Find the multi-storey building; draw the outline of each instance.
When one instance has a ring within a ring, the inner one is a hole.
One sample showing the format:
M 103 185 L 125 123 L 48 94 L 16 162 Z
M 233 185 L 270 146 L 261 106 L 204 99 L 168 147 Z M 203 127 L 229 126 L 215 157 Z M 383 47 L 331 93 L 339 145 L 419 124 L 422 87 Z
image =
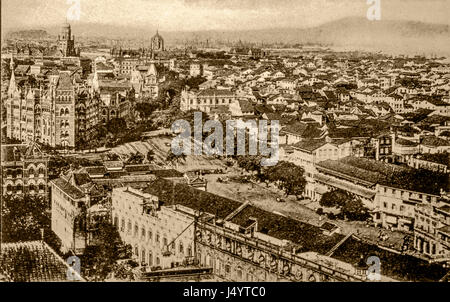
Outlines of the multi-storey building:
M 47 184 L 48 180 L 47 169 L 48 158 L 44 155 L 36 144 L 32 143 L 28 145 L 21 144 L 15 145 L 1 145 L 1 175 L 3 191 L 3 195 L 9 195 L 7 196 L 28 194 L 33 195 L 39 195 L 47 198 Z
M 75 147 L 75 130 L 76 126 L 75 111 L 75 106 L 77 95 L 69 73 L 65 72 L 61 72 L 55 75 L 50 75 L 49 80 L 49 87 L 44 91 L 40 88 L 25 87 L 20 91 L 15 81 L 14 71 L 12 74 L 6 103 L 7 113 L 7 137 L 17 139 L 26 142 L 37 141 L 52 146 Z
M 193 212 L 190 208 L 185 208 L 181 205 L 174 207 L 161 206 L 158 198 L 150 194 L 128 187 L 115 188 L 112 193 L 112 212 L 114 225 L 118 228 L 122 239 L 126 244 L 130 244 L 133 249 L 133 254 L 138 262 L 143 266 L 168 268 L 172 266 L 176 263 L 181 264 L 193 256 L 193 249 L 194 227 L 192 217 Z
M 180 109 L 183 111 L 195 110 L 199 110 L 208 113 L 214 108 L 221 106 L 228 106 L 238 98 L 235 92 L 229 90 L 219 89 L 205 89 L 200 91 L 190 91 L 184 90 L 182 91 Z
M 423 255 L 429 257 L 431 261 L 440 262 L 450 262 L 450 205 L 442 205 L 438 206 L 430 204 L 424 204 L 416 207 L 414 213 L 415 217 L 414 230 L 414 248 Z

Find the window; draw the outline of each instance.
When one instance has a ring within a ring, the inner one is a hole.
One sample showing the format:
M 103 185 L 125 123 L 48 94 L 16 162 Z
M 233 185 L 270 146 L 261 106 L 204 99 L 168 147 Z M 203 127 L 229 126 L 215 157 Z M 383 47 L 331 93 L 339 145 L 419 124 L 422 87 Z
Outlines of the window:
M 231 266 L 228 264 L 226 264 L 225 267 L 225 271 L 228 275 L 231 271 Z
M 141 261 L 144 265 L 146 261 L 146 253 L 145 249 L 142 249 L 141 257 Z
M 242 271 L 242 270 L 243 269 L 239 268 L 237 270 L 237 275 L 238 279 L 242 279 L 242 274 L 243 276 Z
M 123 218 L 121 221 L 121 231 L 123 232 L 125 229 L 125 221 Z
M 156 241 L 158 244 L 160 240 L 160 236 L 157 232 L 155 241 Z
M 141 235 L 144 240 L 145 240 L 146 232 L 144 228 L 142 228 L 141 231 Z
M 134 230 L 134 236 L 137 237 L 138 236 L 139 228 L 137 225 L 135 225 Z
M 148 257 L 148 262 L 149 266 L 152 266 L 153 264 L 153 259 L 152 254 L 149 250 Z
M 182 254 L 184 254 L 184 249 L 183 244 L 181 241 L 179 244 L 179 252 Z
M 387 203 L 385 201 L 383 204 L 384 209 L 385 208 L 387 208 Z
M 152 237 L 152 232 L 150 229 L 148 232 L 148 239 L 150 242 L 153 238 Z

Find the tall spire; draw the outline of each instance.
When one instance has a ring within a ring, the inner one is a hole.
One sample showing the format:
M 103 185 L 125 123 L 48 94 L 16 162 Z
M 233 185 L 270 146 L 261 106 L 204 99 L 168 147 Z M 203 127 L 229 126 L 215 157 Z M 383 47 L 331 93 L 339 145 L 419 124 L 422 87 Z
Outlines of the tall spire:
M 15 75 L 15 70 L 13 58 L 12 56 L 11 58 L 10 66 L 11 70 L 11 76 L 9 85 L 8 90 L 8 96 L 12 98 L 13 97 L 17 96 L 19 92 L 16 84 Z

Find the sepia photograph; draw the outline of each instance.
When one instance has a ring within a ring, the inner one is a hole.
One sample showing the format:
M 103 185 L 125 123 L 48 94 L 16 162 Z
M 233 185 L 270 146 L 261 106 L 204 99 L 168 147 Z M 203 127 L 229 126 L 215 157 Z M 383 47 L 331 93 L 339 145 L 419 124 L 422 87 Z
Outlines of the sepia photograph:
M 312 282 L 419 283 L 450 282 L 450 0 L 1 0 L 1 90 L 0 283 L 96 282 L 101 283 L 137 283 L 158 288 L 164 282 L 176 283 L 165 289 L 166 296 L 222 299 L 276 296 L 277 284 Z

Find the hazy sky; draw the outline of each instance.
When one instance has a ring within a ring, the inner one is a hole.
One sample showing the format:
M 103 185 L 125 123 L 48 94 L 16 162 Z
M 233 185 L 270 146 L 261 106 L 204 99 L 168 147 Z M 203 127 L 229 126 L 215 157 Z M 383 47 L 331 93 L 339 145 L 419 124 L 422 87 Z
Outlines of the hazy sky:
M 228 30 L 257 29 L 279 27 L 304 27 L 316 25 L 345 17 L 354 16 L 365 17 L 368 7 L 367 0 L 81 0 L 81 13 L 80 22 L 89 22 L 107 24 L 144 26 L 158 27 L 162 31 L 183 31 L 215 29 Z M 7 28 L 33 27 L 39 28 L 64 22 L 66 14 L 72 0 L 1 0 L 2 10 L 2 27 Z M 385 19 L 410 20 L 438 23 L 450 24 L 450 0 L 381 0 L 381 17 Z

